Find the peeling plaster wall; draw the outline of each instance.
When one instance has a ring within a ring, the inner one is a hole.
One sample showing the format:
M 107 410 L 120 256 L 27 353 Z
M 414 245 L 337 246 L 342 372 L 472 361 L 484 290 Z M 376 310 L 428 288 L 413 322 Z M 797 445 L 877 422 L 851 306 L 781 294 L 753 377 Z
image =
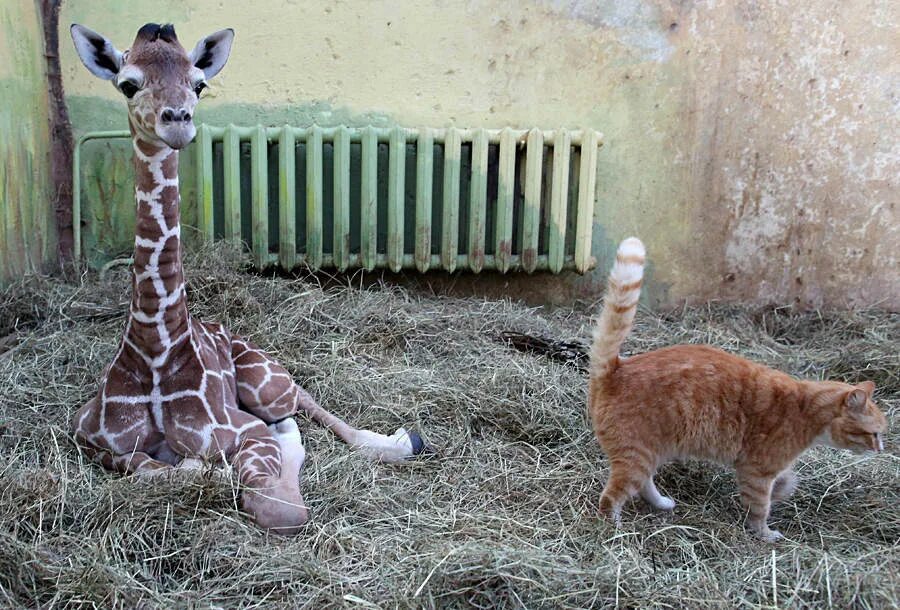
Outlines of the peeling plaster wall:
M 876 306 L 900 310 L 898 175 L 900 168 L 900 4 L 892 0 L 821 0 L 668 2 L 649 0 L 424 1 L 266 2 L 174 1 L 68 0 L 60 23 L 79 22 L 107 34 L 124 49 L 146 21 L 173 21 L 185 47 L 218 27 L 235 27 L 237 36 L 232 58 L 198 111 L 199 120 L 217 123 L 291 123 L 520 127 L 591 127 L 604 132 L 594 239 L 600 269 L 589 277 L 476 277 L 463 281 L 476 292 L 504 291 L 537 300 L 562 301 L 599 296 L 615 242 L 632 233 L 644 238 L 650 254 L 647 301 L 657 306 L 712 299 L 836 306 Z M 62 61 L 74 130 L 126 127 L 124 104 L 110 85 L 96 80 L 79 64 L 69 41 L 61 41 Z M 116 213 L 102 240 L 107 251 L 130 247 L 129 223 Z M 120 204 L 127 209 L 129 188 L 113 185 Z M 96 224 L 111 209 L 94 201 Z M 91 196 L 108 201 L 96 186 Z
M 41 271 L 56 259 L 56 242 L 50 168 L 49 105 L 44 68 L 43 34 L 36 2 L 13 2 L 0 4 L 0 76 L 0 284 L 28 272 Z

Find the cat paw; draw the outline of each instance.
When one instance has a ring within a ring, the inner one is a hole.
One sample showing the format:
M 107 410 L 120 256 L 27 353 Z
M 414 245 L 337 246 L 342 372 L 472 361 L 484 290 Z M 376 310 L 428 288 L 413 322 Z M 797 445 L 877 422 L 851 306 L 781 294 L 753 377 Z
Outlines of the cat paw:
M 621 510 L 621 506 L 616 506 L 605 497 L 601 497 L 599 505 L 599 511 L 601 516 L 612 521 L 617 529 L 621 529 L 622 525 Z
M 670 511 L 674 510 L 676 503 L 672 498 L 665 496 L 660 496 L 654 505 L 654 508 L 661 511 Z
M 613 522 L 616 529 L 622 529 L 623 525 L 621 514 L 621 510 L 615 510 L 610 516 Z
M 675 505 L 675 501 L 671 498 L 660 494 L 651 477 L 644 484 L 640 491 L 640 496 L 655 509 L 661 511 L 670 511 L 674 509 Z
M 766 529 L 766 530 L 758 532 L 757 535 L 759 539 L 765 542 L 772 543 L 777 542 L 785 538 L 780 532 L 776 530 Z

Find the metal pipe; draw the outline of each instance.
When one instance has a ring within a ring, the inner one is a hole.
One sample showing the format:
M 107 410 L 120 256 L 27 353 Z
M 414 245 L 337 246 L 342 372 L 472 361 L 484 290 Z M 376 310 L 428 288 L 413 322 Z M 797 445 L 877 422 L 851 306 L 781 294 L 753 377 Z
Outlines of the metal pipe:
M 76 142 L 73 153 L 73 204 L 72 215 L 73 223 L 74 259 L 77 263 L 81 258 L 81 191 L 80 168 L 81 147 L 86 141 L 97 140 L 127 138 L 132 138 L 129 130 L 117 130 L 115 131 L 102 131 L 88 132 L 81 136 Z
M 429 128 L 383 127 L 366 126 L 349 128 L 351 142 L 359 143 L 370 129 L 378 143 L 389 143 L 393 133 L 399 131 L 405 140 L 416 140 L 425 128 L 429 130 L 435 142 L 444 142 L 452 131 L 463 141 L 471 141 L 482 128 Z M 235 127 L 236 132 L 241 141 L 250 141 L 259 128 L 263 129 L 267 139 L 271 141 L 277 140 L 283 127 Z M 297 140 L 305 140 L 311 130 L 316 129 L 320 131 L 324 140 L 330 141 L 343 126 L 325 127 L 313 125 L 309 127 L 291 127 Z M 591 132 L 598 135 L 598 145 L 602 145 L 602 135 L 592 130 L 566 130 L 573 145 L 580 146 L 585 133 Z M 499 144 L 504 129 L 484 129 L 490 144 Z M 512 137 L 520 144 L 524 144 L 531 130 L 521 129 L 511 129 Z M 224 136 L 226 127 L 209 126 L 210 134 L 215 141 L 221 140 Z M 554 140 L 559 130 L 541 130 L 546 140 Z

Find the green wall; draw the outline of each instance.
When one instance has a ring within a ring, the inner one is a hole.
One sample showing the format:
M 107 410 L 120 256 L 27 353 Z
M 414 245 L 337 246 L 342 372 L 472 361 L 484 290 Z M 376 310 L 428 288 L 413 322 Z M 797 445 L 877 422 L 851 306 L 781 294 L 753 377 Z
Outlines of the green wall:
M 42 270 L 55 260 L 56 252 L 54 211 L 50 180 L 48 100 L 43 55 L 43 39 L 36 2 L 15 0 L 0 4 L 0 93 L 0 284 L 31 271 Z

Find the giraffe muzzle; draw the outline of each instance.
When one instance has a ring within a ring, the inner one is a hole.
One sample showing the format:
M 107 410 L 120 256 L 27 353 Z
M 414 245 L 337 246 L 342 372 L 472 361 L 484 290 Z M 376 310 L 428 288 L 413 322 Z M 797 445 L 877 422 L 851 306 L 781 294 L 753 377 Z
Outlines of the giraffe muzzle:
M 156 135 L 170 147 L 177 150 L 183 148 L 193 140 L 196 134 L 196 129 L 192 121 L 192 113 L 185 108 L 177 109 L 165 106 L 161 111 L 155 126 Z
M 163 123 L 169 123 L 186 122 L 191 121 L 192 117 L 191 113 L 186 108 L 176 109 L 166 107 L 161 111 L 160 118 Z

